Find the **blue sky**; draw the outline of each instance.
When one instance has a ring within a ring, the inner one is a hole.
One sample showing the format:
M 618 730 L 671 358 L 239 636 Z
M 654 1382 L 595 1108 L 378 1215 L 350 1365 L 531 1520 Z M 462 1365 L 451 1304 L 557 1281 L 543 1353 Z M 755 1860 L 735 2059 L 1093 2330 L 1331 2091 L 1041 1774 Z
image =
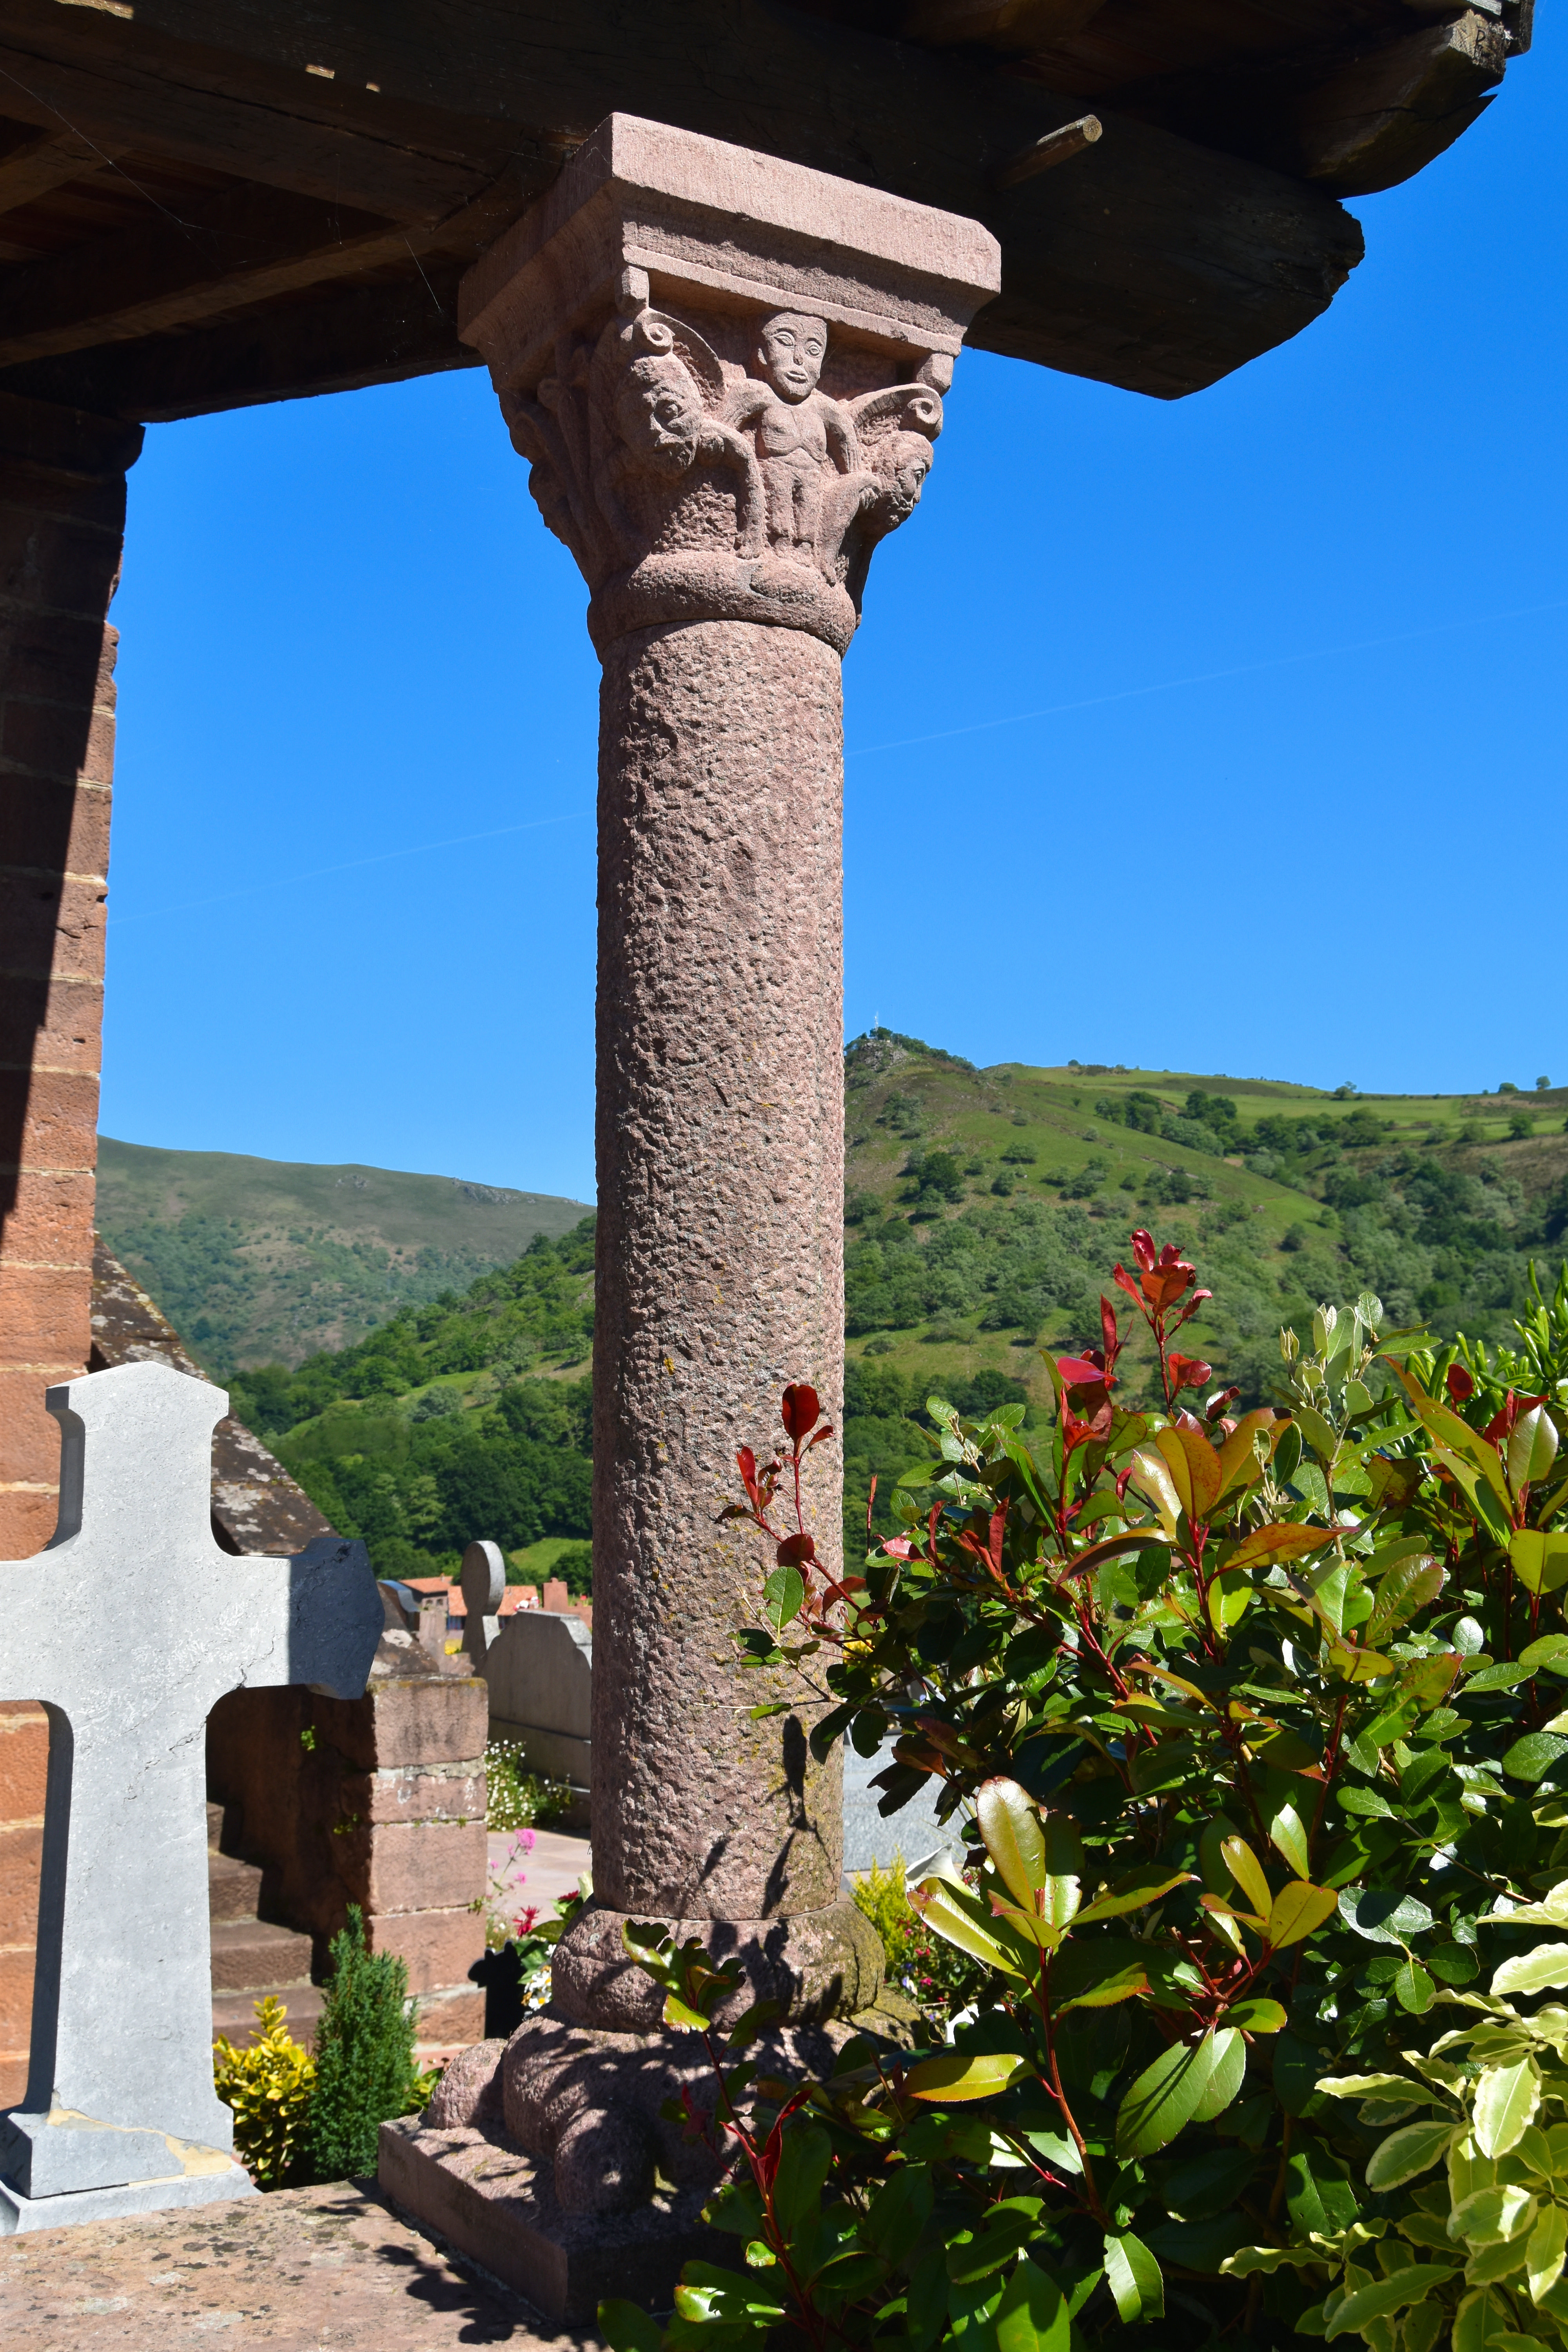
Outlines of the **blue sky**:
M 1561 961 L 1568 516 L 1564 510 L 1564 37 L 1552 12 L 1489 115 L 1415 183 L 1354 205 L 1369 256 L 1318 325 L 1207 393 L 1168 404 L 976 353 L 963 358 L 922 509 L 879 552 L 847 674 L 847 1029 L 880 1021 L 981 1061 L 1084 1059 L 1419 1092 L 1568 1079 Z M 132 479 L 125 572 L 102 1128 L 136 1142 L 425 1170 L 591 1199 L 595 667 L 576 572 L 538 520 L 484 376 L 478 372 L 153 428 Z

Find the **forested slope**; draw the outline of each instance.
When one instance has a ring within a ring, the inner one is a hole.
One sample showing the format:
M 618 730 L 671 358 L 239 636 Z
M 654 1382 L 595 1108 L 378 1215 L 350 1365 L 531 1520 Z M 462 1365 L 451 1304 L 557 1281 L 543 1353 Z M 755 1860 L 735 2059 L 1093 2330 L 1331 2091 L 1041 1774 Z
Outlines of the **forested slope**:
M 1463 1098 L 1333 1096 L 1281 1083 L 1091 1067 L 985 1069 L 882 1030 L 847 1049 L 847 1365 L 801 1367 L 843 1414 L 848 1531 L 859 1528 L 873 1470 L 886 1488 L 920 1454 L 925 1397 L 937 1391 L 967 1413 L 1007 1398 L 1026 1402 L 1032 1423 L 1047 1395 L 1039 1346 L 1078 1347 L 1098 1338 L 1099 1299 L 1138 1223 L 1194 1255 L 1213 1297 L 1182 1341 L 1250 1401 L 1268 1396 L 1282 1322 L 1303 1327 L 1314 1303 L 1377 1291 L 1392 1321 L 1494 1338 L 1525 1299 L 1532 1259 L 1555 1278 L 1568 1229 L 1568 1093 L 1545 1087 Z M 403 1308 L 355 1348 L 235 1379 L 236 1401 L 338 1526 L 370 1539 L 383 1570 L 450 1566 L 471 1536 L 490 1535 L 508 1549 L 589 1535 L 588 1368 L 592 1334 L 592 1219 L 558 1240 L 540 1235 L 515 1264 L 430 1304 Z M 1132 1397 L 1150 1370 L 1135 1341 L 1121 1368 Z

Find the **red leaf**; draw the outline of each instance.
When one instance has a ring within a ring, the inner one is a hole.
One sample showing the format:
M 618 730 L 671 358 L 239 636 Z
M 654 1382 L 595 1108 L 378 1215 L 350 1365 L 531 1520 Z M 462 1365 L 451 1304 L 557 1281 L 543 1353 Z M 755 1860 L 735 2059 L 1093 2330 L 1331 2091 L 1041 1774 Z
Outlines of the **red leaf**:
M 1112 1280 L 1142 1307 L 1142 1295 L 1138 1284 L 1119 1263 L 1112 1270 Z
M 835 1433 L 833 1424 L 826 1424 L 816 1430 L 809 1441 L 807 1450 L 832 1438 Z
M 756 1460 L 753 1451 L 748 1446 L 742 1446 L 736 1454 L 736 1463 L 743 1481 L 749 1488 L 754 1486 L 756 1478 Z
M 1108 1374 L 1113 1371 L 1115 1361 L 1121 1351 L 1118 1325 L 1114 1310 L 1110 1301 L 1102 1295 L 1100 1301 L 1100 1318 L 1105 1367 Z
M 1087 1356 L 1075 1358 L 1070 1356 L 1057 1359 L 1058 1370 L 1066 1387 L 1069 1390 L 1091 1384 L 1102 1383 L 1103 1365 Z
M 1166 1356 L 1167 1368 L 1171 1381 L 1173 1395 L 1183 1388 L 1200 1388 L 1212 1377 L 1213 1366 L 1206 1361 L 1173 1351 Z
M 819 1420 L 821 1409 L 817 1392 L 808 1383 L 788 1385 L 783 1392 L 782 1415 L 784 1426 L 797 1450 Z
M 900 1559 L 906 1559 L 914 1555 L 915 1547 L 908 1537 L 897 1537 L 885 1541 L 882 1548 L 884 1553 Z
M 1157 1260 L 1152 1235 L 1145 1229 L 1135 1229 L 1131 1235 L 1132 1247 L 1141 1268 L 1146 1271 L 1152 1268 Z
M 1239 1387 L 1233 1385 L 1215 1392 L 1206 1401 L 1205 1420 L 1211 1424 L 1224 1416 L 1226 1406 L 1240 1393 Z M 1227 1435 L 1231 1432 L 1227 1425 Z
M 779 1566 L 798 1566 L 816 1560 L 815 1540 L 809 1533 L 801 1532 L 784 1538 L 777 1547 L 775 1558 Z
M 1456 1362 L 1448 1367 L 1444 1377 L 1449 1398 L 1456 1406 L 1465 1404 L 1474 1393 L 1477 1384 L 1471 1373 L 1464 1366 Z

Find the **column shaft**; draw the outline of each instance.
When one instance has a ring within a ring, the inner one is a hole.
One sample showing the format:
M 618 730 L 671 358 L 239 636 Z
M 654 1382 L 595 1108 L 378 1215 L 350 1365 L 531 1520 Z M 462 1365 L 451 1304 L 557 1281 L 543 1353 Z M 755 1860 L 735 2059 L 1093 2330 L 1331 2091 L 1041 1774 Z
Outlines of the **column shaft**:
M 795 1680 L 743 1671 L 732 1634 L 756 1612 L 771 1551 L 754 1529 L 717 1517 L 737 1495 L 736 1447 L 780 1440 L 779 1395 L 788 1381 L 808 1381 L 833 1401 L 842 1387 L 842 1161 L 841 666 L 832 647 L 796 629 L 716 620 L 637 631 L 606 647 L 601 708 L 597 1158 L 600 1209 L 595 1344 L 595 1866 L 598 1899 L 619 1912 L 756 1921 L 837 1904 L 841 1867 L 840 1769 L 810 1760 L 804 1713 L 754 1724 L 748 1711 L 765 1698 L 797 1696 Z M 825 1566 L 839 1562 L 837 1441 L 814 1451 L 805 1480 L 809 1525 Z
M 121 557 L 126 469 L 140 450 L 141 427 L 0 394 L 0 1557 L 22 1558 L 38 1550 L 55 1530 L 59 1432 L 42 1406 L 45 1386 L 81 1372 L 88 1362 L 105 908 L 112 761 L 115 634 L 104 621 Z

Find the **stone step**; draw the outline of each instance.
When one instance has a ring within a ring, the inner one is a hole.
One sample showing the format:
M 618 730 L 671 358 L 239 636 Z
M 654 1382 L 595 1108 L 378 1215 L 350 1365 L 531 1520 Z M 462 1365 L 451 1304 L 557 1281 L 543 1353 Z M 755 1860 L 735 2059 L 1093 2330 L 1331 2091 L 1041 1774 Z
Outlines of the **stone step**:
M 277 1995 L 285 2010 L 289 2036 L 306 2048 L 313 2047 L 315 2032 L 324 2002 L 323 1990 L 312 1985 L 292 1985 L 278 1989 Z M 216 1994 L 213 2003 L 213 2035 L 225 2034 L 239 2047 L 248 2046 L 258 2026 L 255 2001 L 263 1996 L 258 1992 Z
M 257 1918 L 262 1877 L 261 1867 L 209 1851 L 208 1876 L 209 1895 L 209 1916 L 213 1923 L 252 1920 Z
M 311 1937 L 276 1925 L 253 1919 L 215 1920 L 211 1929 L 212 1980 L 215 1997 L 231 1992 L 254 1994 L 309 1986 L 312 1948 Z

